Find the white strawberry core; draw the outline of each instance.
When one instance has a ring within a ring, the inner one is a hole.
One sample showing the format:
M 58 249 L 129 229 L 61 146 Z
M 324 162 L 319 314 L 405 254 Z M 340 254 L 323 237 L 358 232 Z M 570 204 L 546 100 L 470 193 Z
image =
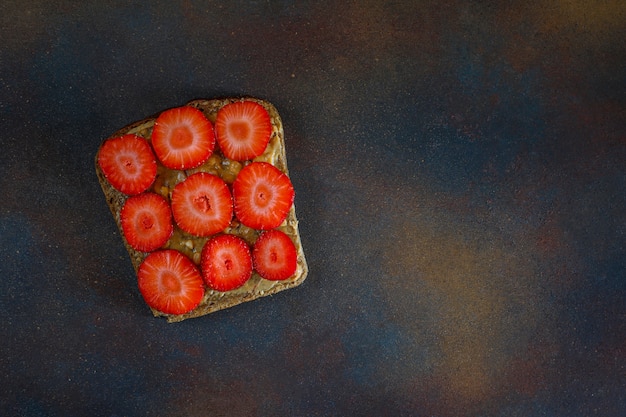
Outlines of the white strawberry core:
M 190 147 L 193 143 L 193 134 L 190 129 L 186 126 L 179 126 L 174 129 L 170 140 L 170 144 L 172 148 L 177 149 L 182 149 Z
M 161 282 L 166 291 L 172 293 L 177 293 L 181 291 L 181 287 L 180 282 L 177 277 L 176 274 L 171 271 L 164 271 L 161 278 Z
M 272 190 L 268 187 L 263 184 L 257 186 L 255 204 L 260 208 L 267 206 L 271 202 Z
M 147 230 L 151 229 L 154 225 L 154 217 L 150 214 L 152 213 L 147 213 L 143 212 L 140 218 L 141 229 Z
M 208 213 L 211 211 L 211 204 L 210 200 L 206 195 L 202 195 L 197 197 L 193 199 L 193 202 L 195 206 L 198 210 L 203 212 Z
M 229 132 L 230 136 L 237 140 L 244 141 L 248 139 L 250 135 L 250 131 L 251 129 L 250 124 L 245 121 L 237 121 L 229 123 Z
M 137 173 L 137 167 L 135 163 L 135 155 L 121 155 L 119 161 L 121 166 L 123 166 L 127 174 L 132 175 L 133 175 Z
M 231 259 L 227 259 L 225 260 L 224 261 L 224 266 L 226 270 L 231 271 L 229 270 L 233 269 L 233 261 Z

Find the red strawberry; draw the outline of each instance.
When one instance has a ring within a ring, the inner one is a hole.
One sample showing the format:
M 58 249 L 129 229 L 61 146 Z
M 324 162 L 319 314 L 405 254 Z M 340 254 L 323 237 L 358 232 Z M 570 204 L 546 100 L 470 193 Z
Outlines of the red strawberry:
M 296 271 L 297 263 L 297 258 L 296 247 L 288 235 L 278 229 L 273 229 L 262 233 L 255 243 L 252 253 L 254 269 L 258 272 L 260 276 L 268 280 L 284 280 L 294 275 Z
M 112 186 L 122 193 L 129 195 L 133 195 L 138 194 L 146 190 L 155 180 L 157 168 L 155 157 L 147 141 L 140 137 L 132 134 L 128 134 L 116 138 L 110 139 L 104 142 L 98 154 L 98 164 L 102 170 L 106 178 Z
M 154 252 L 147 256 L 138 269 L 138 283 L 139 289 L 144 299 L 149 306 L 163 313 L 170 314 L 184 314 L 194 309 L 203 298 L 205 291 L 201 273 L 191 260 L 181 253 L 172 249 L 167 249 Z
M 233 206 L 231 194 L 225 182 L 215 175 L 203 172 L 199 172 L 190 176 L 180 183 L 176 185 L 172 193 L 172 210 L 175 221 L 182 230 L 197 236 L 208 236 L 222 231 L 229 225 L 232 218 Z
M 229 291 L 241 287 L 250 278 L 252 271 L 252 261 L 249 246 L 243 239 L 234 235 L 226 234 L 222 234 L 210 239 L 203 248 L 201 256 L 201 263 L 202 271 L 205 283 L 214 290 L 221 291 Z
M 156 118 L 151 138 L 153 148 L 160 161 L 168 168 L 180 170 L 195 168 L 205 162 L 212 153 L 215 146 L 215 136 L 212 124 L 200 110 L 189 106 L 184 106 L 164 111 Z
M 120 212 L 120 220 L 123 232 L 127 241 L 134 249 L 144 252 L 149 252 L 157 249 L 164 245 L 173 233 L 172 214 L 169 205 L 165 199 L 159 195 L 149 192 L 129 197 L 124 204 Z
M 264 162 L 253 162 L 242 169 L 239 173 L 233 184 L 234 211 L 237 218 L 245 225 L 255 229 L 268 230 L 279 226 L 285 219 L 293 203 L 295 195 L 293 187 L 289 177 L 271 164 Z
M 224 155 L 228 158 L 239 161 L 252 159 L 262 154 L 266 149 L 272 131 L 272 127 L 269 114 L 263 106 L 253 101 L 238 101 L 226 105 L 219 110 L 216 117 L 215 127 L 218 143 Z

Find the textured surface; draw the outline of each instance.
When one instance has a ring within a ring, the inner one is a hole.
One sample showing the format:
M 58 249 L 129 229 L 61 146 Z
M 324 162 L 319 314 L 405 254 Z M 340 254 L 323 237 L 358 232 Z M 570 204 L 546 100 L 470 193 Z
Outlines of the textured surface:
M 191 2 L 4 1 L 0 6 L 0 185 L 0 307 L 4 313 L 0 326 L 0 415 L 96 415 L 203 416 L 207 415 L 618 416 L 626 415 L 626 236 L 626 7 L 623 1 L 530 1 L 298 2 L 276 1 Z M 283 118 L 289 167 L 295 189 L 302 241 L 311 272 L 301 287 L 176 325 L 153 317 L 139 296 L 133 270 L 94 174 L 93 159 L 101 140 L 126 124 L 193 99 L 247 94 L 272 101 Z

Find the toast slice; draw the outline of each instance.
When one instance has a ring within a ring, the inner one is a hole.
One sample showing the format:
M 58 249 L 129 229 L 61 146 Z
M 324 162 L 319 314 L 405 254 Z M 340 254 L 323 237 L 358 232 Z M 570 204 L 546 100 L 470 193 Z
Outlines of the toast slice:
M 245 302 L 277 293 L 300 285 L 306 279 L 308 268 L 301 242 L 296 215 L 295 205 L 292 205 L 286 219 L 278 228 L 291 238 L 296 248 L 297 256 L 296 272 L 292 277 L 282 281 L 272 281 L 261 278 L 254 270 L 250 279 L 241 287 L 231 291 L 219 292 L 207 287 L 202 301 L 195 309 L 185 314 L 178 315 L 166 314 L 149 307 L 155 317 L 162 316 L 166 317 L 168 322 L 178 322 L 186 319 L 198 317 Z M 287 175 L 288 173 L 283 126 L 281 119 L 275 107 L 270 103 L 260 99 L 248 97 L 191 100 L 186 105 L 200 109 L 213 124 L 220 108 L 229 103 L 242 100 L 255 101 L 264 107 L 270 115 L 272 130 L 270 140 L 263 154 L 253 159 L 255 161 L 269 162 Z M 148 254 L 133 249 L 125 239 L 120 220 L 120 212 L 128 196 L 115 189 L 107 180 L 98 163 L 98 155 L 105 141 L 126 134 L 134 134 L 142 137 L 150 142 L 152 130 L 158 114 L 131 124 L 119 130 L 103 141 L 96 155 L 95 162 L 96 173 L 107 203 L 118 227 L 136 273 Z M 208 172 L 218 175 L 228 184 L 232 183 L 243 163 L 229 160 L 216 148 L 213 154 L 202 166 L 186 171 L 169 170 L 157 161 L 157 178 L 148 190 L 169 198 L 174 185 L 195 172 Z M 174 225 L 174 232 L 163 248 L 176 249 L 190 258 L 196 265 L 200 265 L 202 247 L 209 238 L 192 236 Z M 260 232 L 245 226 L 234 219 L 223 233 L 233 234 L 243 238 L 248 244 L 253 245 Z

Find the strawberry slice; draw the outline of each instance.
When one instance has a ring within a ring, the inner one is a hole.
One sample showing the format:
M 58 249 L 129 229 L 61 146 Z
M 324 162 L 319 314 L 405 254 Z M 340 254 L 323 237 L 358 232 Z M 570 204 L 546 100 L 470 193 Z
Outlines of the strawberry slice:
M 270 117 L 266 109 L 261 105 L 253 101 L 238 101 L 226 105 L 219 110 L 216 117 L 215 127 L 218 143 L 224 155 L 228 158 L 239 161 L 250 160 L 262 154 L 265 150 L 270 139 L 272 128 Z
M 139 251 L 146 252 L 150 252 L 163 246 L 168 240 L 173 232 L 172 215 L 168 202 L 162 197 L 154 193 L 148 192 L 141 194 L 129 197 L 124 204 L 120 212 L 120 221 L 124 235 L 130 246 Z
M 138 194 L 146 190 L 154 181 L 156 177 L 157 167 L 155 157 L 147 141 L 140 137 L 133 134 L 128 134 L 105 141 L 100 150 L 98 157 L 98 163 L 105 177 L 114 188 L 123 193 L 129 195 L 133 195 Z
M 215 146 L 215 136 L 212 124 L 200 110 L 190 106 L 184 106 L 163 111 L 156 119 L 151 137 L 152 145 L 157 157 L 167 168 L 181 170 L 194 168 L 205 162 L 212 153 Z
M 204 245 L 201 256 L 201 264 L 203 277 L 206 284 L 212 289 L 223 292 L 232 290 L 240 287 L 245 284 L 250 277 L 252 272 L 252 260 L 248 244 L 241 238 L 234 235 L 226 234 L 222 234 L 211 239 Z
M 255 229 L 266 230 L 278 227 L 285 219 L 294 201 L 295 194 L 293 186 L 288 176 L 272 165 L 265 162 L 253 162 L 242 169 L 239 173 L 233 184 L 234 211 L 237 218 L 245 225 Z
M 260 276 L 268 280 L 284 280 L 294 275 L 297 267 L 297 255 L 296 248 L 292 240 L 283 232 L 277 229 L 273 229 L 262 233 L 255 243 L 252 254 L 254 268 Z
M 138 269 L 138 283 L 139 289 L 144 299 L 149 306 L 165 314 L 184 314 L 196 308 L 204 296 L 205 291 L 201 273 L 191 260 L 181 253 L 172 249 L 167 249 L 154 252 L 147 256 Z
M 233 208 L 232 197 L 227 184 L 220 178 L 210 173 L 200 172 L 190 176 L 180 183 L 176 185 L 172 193 L 172 210 L 175 221 L 182 230 L 197 236 L 208 236 L 222 231 L 229 225 L 232 218 Z

